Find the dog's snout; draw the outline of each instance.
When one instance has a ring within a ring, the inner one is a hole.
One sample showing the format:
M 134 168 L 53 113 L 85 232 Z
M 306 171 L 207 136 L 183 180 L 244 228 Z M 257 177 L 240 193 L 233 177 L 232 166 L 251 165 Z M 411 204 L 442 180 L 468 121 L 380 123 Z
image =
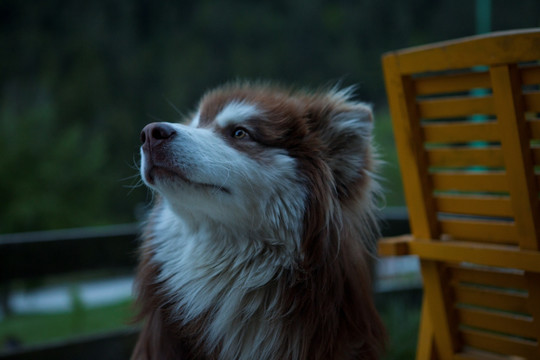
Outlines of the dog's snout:
M 141 132 L 141 141 L 143 145 L 153 146 L 161 142 L 169 139 L 173 137 L 176 133 L 175 129 L 170 125 L 166 123 L 152 123 L 145 126 Z

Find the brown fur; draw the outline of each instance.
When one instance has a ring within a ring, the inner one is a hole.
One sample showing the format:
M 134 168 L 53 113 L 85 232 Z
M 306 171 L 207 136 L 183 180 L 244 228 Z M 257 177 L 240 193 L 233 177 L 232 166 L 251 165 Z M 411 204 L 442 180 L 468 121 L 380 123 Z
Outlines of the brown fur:
M 303 259 L 298 259 L 295 268 L 284 270 L 272 283 L 273 290 L 280 294 L 280 313 L 274 316 L 286 324 L 283 331 L 301 335 L 299 359 L 378 359 L 384 344 L 385 333 L 372 301 L 368 250 L 361 242 L 372 242 L 373 239 L 358 239 L 359 234 L 370 234 L 359 227 L 370 226 L 376 232 L 376 225 L 370 214 L 358 221 L 359 212 L 372 205 L 370 195 L 366 193 L 373 165 L 371 148 L 367 139 L 361 150 L 366 161 L 355 177 L 349 178 L 332 167 L 332 162 L 353 139 L 345 136 L 330 140 L 327 133 L 330 120 L 341 113 L 354 110 L 353 105 L 343 100 L 331 101 L 324 95 L 296 94 L 263 86 L 230 86 L 208 94 L 202 101 L 200 127 L 209 127 L 212 120 L 231 99 L 250 101 L 265 110 L 266 118 L 249 120 L 257 140 L 263 146 L 284 148 L 298 161 L 300 172 L 306 176 L 309 191 L 304 218 L 302 244 Z M 141 310 L 139 319 L 145 322 L 132 359 L 218 359 L 219 349 L 210 354 L 205 352 L 204 328 L 207 321 L 205 316 L 188 323 L 183 323 L 181 314 L 175 314 L 157 279 L 160 270 L 152 261 L 151 239 L 146 237 L 137 276 L 137 303 Z M 243 151 L 253 151 L 252 156 L 257 156 L 257 150 L 239 144 L 248 148 Z

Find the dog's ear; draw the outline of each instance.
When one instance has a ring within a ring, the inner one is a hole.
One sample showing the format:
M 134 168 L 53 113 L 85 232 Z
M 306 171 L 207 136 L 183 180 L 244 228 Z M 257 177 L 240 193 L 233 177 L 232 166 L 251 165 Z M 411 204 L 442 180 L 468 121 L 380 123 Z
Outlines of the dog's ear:
M 369 173 L 373 171 L 374 163 L 372 145 L 373 116 L 371 107 L 365 104 L 351 101 L 341 101 L 334 105 L 327 114 L 321 133 L 324 144 L 326 160 L 333 173 L 336 188 L 339 198 L 343 200 L 352 196 L 358 192 L 362 193 L 369 180 Z
M 312 183 L 319 186 L 312 189 L 308 208 L 304 243 L 305 251 L 309 256 L 305 258 L 305 267 L 316 266 L 328 254 L 336 254 L 340 236 L 344 233 L 361 234 L 360 239 L 370 248 L 372 234 L 371 227 L 376 230 L 376 225 L 372 220 L 371 212 L 374 198 L 377 188 L 372 180 L 375 163 L 372 139 L 373 118 L 371 108 L 364 104 L 351 101 L 347 98 L 330 96 L 314 104 L 309 110 L 308 123 L 317 140 L 318 153 L 314 164 L 320 178 Z M 339 207 L 342 211 L 334 211 Z M 351 226 L 347 230 L 344 226 Z

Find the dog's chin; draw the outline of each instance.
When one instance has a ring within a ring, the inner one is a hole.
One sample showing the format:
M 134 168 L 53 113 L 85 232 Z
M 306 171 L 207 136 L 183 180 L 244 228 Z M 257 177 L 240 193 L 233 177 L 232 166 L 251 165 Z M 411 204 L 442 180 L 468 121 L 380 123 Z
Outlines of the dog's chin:
M 185 187 L 191 188 L 195 190 L 211 190 L 215 192 L 221 192 L 230 194 L 230 190 L 228 188 L 210 183 L 199 182 L 191 180 L 180 171 L 176 169 L 167 167 L 153 165 L 148 167 L 144 170 L 143 177 L 145 181 L 150 187 L 158 189 L 163 186 L 168 187 L 182 188 Z
M 178 181 L 183 180 L 183 176 L 171 169 L 165 167 L 150 165 L 144 170 L 143 177 L 146 183 L 154 187 L 158 186 L 163 183 L 177 182 Z

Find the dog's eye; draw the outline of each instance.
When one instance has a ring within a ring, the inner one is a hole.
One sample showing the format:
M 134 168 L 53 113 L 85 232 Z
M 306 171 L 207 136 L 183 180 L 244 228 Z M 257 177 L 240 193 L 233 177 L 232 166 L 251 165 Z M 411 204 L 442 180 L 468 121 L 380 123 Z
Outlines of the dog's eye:
M 233 132 L 233 137 L 236 139 L 242 139 L 248 136 L 248 132 L 245 129 L 241 128 L 236 128 Z

